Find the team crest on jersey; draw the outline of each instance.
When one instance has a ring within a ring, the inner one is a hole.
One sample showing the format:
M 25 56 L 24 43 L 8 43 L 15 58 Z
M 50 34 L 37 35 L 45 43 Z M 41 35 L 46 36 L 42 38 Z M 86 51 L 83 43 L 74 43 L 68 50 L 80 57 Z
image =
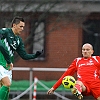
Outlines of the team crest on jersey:
M 91 58 L 89 61 L 91 64 L 93 62 Z

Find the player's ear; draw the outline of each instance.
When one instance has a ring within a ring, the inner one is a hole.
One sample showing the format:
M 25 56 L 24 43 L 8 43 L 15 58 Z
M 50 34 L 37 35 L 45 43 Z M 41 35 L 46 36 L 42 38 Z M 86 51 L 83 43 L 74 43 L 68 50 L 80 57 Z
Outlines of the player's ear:
M 92 55 L 94 52 L 94 50 L 92 50 Z
M 13 22 L 12 27 L 15 27 L 17 25 L 14 23 Z

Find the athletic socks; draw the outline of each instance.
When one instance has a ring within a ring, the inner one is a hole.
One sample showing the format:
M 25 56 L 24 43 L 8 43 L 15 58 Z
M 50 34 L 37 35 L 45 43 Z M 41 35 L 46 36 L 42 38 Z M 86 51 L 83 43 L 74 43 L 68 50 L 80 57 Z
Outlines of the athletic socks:
M 0 89 L 0 100 L 8 100 L 9 91 L 9 87 L 5 86 L 2 86 Z
M 78 84 L 77 84 L 71 89 L 72 93 L 79 99 L 82 100 L 83 99 L 83 95 L 81 94 L 82 90 L 82 87 Z
M 82 87 L 78 84 L 77 83 L 74 87 L 81 93 L 82 91 Z

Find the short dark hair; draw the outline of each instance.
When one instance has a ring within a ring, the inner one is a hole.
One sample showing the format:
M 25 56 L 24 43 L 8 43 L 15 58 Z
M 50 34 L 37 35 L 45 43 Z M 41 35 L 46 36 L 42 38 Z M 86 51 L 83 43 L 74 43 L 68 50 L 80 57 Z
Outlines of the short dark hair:
M 17 16 L 13 18 L 12 23 L 12 27 L 13 25 L 14 24 L 19 24 L 21 22 L 19 21 L 25 22 L 23 18 L 18 16 Z

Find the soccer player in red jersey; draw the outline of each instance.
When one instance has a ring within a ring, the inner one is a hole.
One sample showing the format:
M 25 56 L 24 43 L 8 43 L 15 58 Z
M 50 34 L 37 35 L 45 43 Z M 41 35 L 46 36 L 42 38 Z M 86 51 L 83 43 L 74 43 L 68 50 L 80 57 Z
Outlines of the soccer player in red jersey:
M 82 53 L 83 57 L 78 58 L 74 59 L 74 60 L 68 68 L 55 84 L 53 86 L 50 90 L 48 90 L 47 94 L 53 94 L 54 91 L 62 84 L 62 80 L 65 76 L 70 75 L 72 76 L 72 74 L 73 76 L 76 71 L 77 73 L 77 80 L 75 85 L 72 89 L 72 93 L 76 96 L 81 100 L 83 97 L 83 95 L 92 95 L 96 100 L 100 100 L 100 81 L 99 77 L 100 71 L 99 73 L 100 67 L 100 56 L 92 56 L 93 52 L 94 52 L 93 47 L 91 44 L 87 43 L 83 45 L 82 48 Z

